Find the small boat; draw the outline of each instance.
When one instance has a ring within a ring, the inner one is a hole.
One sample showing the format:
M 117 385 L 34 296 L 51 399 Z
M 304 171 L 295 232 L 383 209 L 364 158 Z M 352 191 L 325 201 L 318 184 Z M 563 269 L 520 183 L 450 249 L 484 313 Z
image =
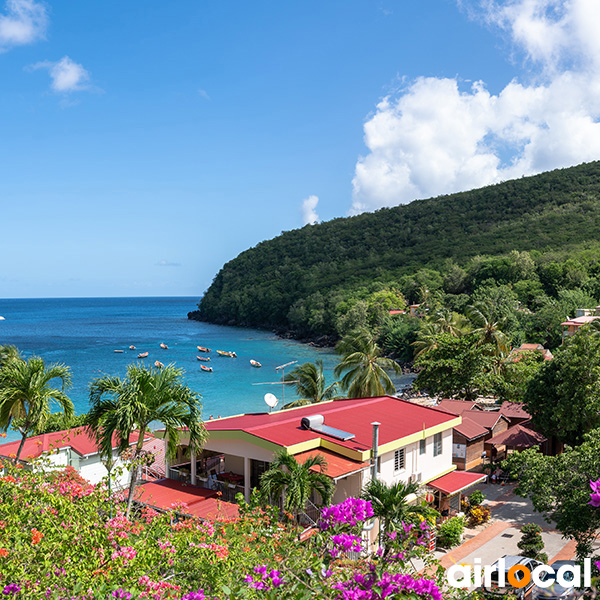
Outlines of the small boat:
M 210 352 L 212 351 L 208 348 L 200 346 L 197 346 L 198 351 L 203 352 Z
M 200 365 L 201 370 L 207 372 L 213 372 L 213 371 L 212 367 L 208 367 L 203 365 Z
M 166 344 L 162 343 L 160 343 L 160 348 L 164 349 L 168 349 L 168 346 Z
M 259 362 L 255 360 L 251 359 L 250 362 L 251 366 L 257 368 L 261 368 L 262 366 L 263 365 Z
M 201 361 L 205 361 L 206 362 L 210 361 L 210 357 L 205 357 L 197 356 L 197 360 Z
M 0 320 L 4 320 L 6 319 L 2 316 L 0 316 Z
M 234 358 L 238 356 L 237 355 L 235 352 L 223 351 L 217 350 L 217 353 L 219 356 L 230 357 Z
M 138 354 L 137 358 L 140 359 L 148 357 L 149 353 L 150 352 L 144 352 L 139 354 Z
M 157 368 L 163 368 L 164 366 L 164 364 L 158 360 L 154 362 L 154 366 Z
M 115 349 L 114 352 L 117 353 L 122 353 L 125 352 L 121 349 Z
M 129 349 L 131 350 L 135 350 L 137 348 L 133 345 L 130 345 Z

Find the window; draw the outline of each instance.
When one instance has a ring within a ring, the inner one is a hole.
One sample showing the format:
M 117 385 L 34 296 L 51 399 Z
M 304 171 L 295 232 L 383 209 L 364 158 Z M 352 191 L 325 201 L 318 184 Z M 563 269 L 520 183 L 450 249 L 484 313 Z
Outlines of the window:
M 438 433 L 434 435 L 433 451 L 433 455 L 434 457 L 438 456 L 442 454 L 442 433 Z
M 394 462 L 394 470 L 397 471 L 404 469 L 405 465 L 405 449 L 400 449 L 395 451 Z
M 420 440 L 419 451 L 420 454 L 426 454 L 426 439 L 422 439 L 424 440 Z

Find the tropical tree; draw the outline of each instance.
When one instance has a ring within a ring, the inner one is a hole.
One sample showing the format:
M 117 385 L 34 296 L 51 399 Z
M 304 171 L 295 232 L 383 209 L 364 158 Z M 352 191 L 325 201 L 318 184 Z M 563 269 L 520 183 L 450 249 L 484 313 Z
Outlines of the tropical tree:
M 323 360 L 318 360 L 314 363 L 307 362 L 301 365 L 292 371 L 285 377 L 285 381 L 293 383 L 297 394 L 301 398 L 287 404 L 283 408 L 289 408 L 311 404 L 338 398 L 337 392 L 338 382 L 335 382 L 327 386 L 323 371 Z
M 21 358 L 21 354 L 17 347 L 13 345 L 0 345 L 0 368 L 9 361 L 17 358 Z
M 419 490 L 419 484 L 415 482 L 406 483 L 399 481 L 388 486 L 385 482 L 378 479 L 371 479 L 361 493 L 361 498 L 371 502 L 374 516 L 380 518 L 380 533 L 391 533 L 403 522 L 409 521 L 418 515 L 426 516 L 432 511 L 427 507 L 409 504 L 411 496 L 415 496 Z
M 205 442 L 206 432 L 201 417 L 200 396 L 182 382 L 183 371 L 170 365 L 160 369 L 148 368 L 142 364 L 128 365 L 126 379 L 107 376 L 92 381 L 90 388 L 90 409 L 87 422 L 88 428 L 97 438 L 104 460 L 112 458 L 113 436 L 116 437 L 119 451 L 124 452 L 130 449 L 130 436 L 137 431 L 138 437 L 131 458 L 131 475 L 126 516 L 130 515 L 139 469 L 139 462 L 143 455 L 143 442 L 152 422 L 163 423 L 167 438 L 166 454 L 171 457 L 175 455 L 181 427 L 187 428 L 190 449 L 193 453 Z
M 74 413 L 73 403 L 64 391 L 71 383 L 70 368 L 62 364 L 52 364 L 47 366 L 42 358 L 34 356 L 26 360 L 14 356 L 5 362 L 0 370 L 0 429 L 6 431 L 14 419 L 20 422 L 19 431 L 22 437 L 21 442 L 17 451 L 15 461 L 19 460 L 25 441 L 29 434 L 42 429 L 49 418 L 51 413 L 51 403 L 58 403 L 66 417 L 72 418 Z M 61 382 L 60 389 L 52 386 L 53 379 Z
M 345 337 L 337 346 L 336 351 L 344 356 L 333 372 L 337 378 L 345 372 L 341 382 L 341 387 L 347 391 L 348 397 L 372 397 L 395 393 L 395 387 L 386 371 L 392 371 L 396 373 L 401 373 L 401 368 L 394 360 L 383 357 L 383 350 L 378 346 L 369 330 L 359 330 Z
M 309 458 L 301 464 L 293 456 L 288 454 L 286 449 L 282 449 L 276 455 L 269 469 L 263 473 L 260 479 L 260 488 L 263 495 L 272 500 L 279 499 L 283 494 L 284 500 L 284 509 L 295 514 L 304 508 L 308 499 L 315 490 L 319 495 L 323 504 L 329 504 L 335 488 L 333 481 L 325 474 L 327 463 L 324 457 L 318 454 Z
M 508 354 L 509 348 L 509 343 L 507 335 L 500 329 L 504 327 L 504 320 L 496 317 L 493 305 L 489 302 L 484 301 L 480 301 L 469 307 L 466 313 L 473 325 L 473 333 L 477 338 L 477 346 L 483 346 L 489 344 L 494 348 L 494 353 L 499 356 Z

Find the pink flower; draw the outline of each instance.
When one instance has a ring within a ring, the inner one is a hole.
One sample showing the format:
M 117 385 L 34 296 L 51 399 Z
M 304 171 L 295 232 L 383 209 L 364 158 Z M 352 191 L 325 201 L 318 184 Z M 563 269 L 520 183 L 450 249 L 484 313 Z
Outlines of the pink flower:
M 590 500 L 588 504 L 594 507 L 600 507 L 600 478 L 596 481 L 590 480 L 590 485 L 592 492 L 590 495 Z

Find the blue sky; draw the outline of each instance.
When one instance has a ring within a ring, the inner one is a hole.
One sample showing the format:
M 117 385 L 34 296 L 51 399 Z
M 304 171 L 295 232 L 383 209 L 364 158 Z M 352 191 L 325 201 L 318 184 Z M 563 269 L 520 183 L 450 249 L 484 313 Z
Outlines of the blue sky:
M 72 2 L 12 0 L 0 6 L 0 116 L 4 141 L 0 148 L 0 234 L 5 253 L 0 272 L 0 297 L 201 295 L 222 265 L 250 246 L 313 220 L 325 220 L 600 158 L 600 43 L 597 39 L 600 10 L 593 0 L 513 0 L 507 1 L 395 0 L 267 2 L 181 0 L 175 3 L 98 1 Z

